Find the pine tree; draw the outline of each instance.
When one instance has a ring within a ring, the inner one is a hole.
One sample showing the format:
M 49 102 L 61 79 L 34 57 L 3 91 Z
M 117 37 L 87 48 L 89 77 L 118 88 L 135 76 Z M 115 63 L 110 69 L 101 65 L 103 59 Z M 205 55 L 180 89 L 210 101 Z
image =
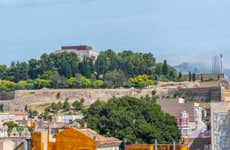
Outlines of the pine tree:
M 168 68 L 167 61 L 165 59 L 163 64 L 162 71 L 165 76 L 166 75 L 168 74 Z
M 194 73 L 193 72 L 192 77 L 193 82 L 196 81 L 196 74 Z
M 190 71 L 189 74 L 189 81 L 192 81 L 192 75 Z
M 180 73 L 179 71 L 178 79 L 181 79 L 182 77 L 181 71 Z

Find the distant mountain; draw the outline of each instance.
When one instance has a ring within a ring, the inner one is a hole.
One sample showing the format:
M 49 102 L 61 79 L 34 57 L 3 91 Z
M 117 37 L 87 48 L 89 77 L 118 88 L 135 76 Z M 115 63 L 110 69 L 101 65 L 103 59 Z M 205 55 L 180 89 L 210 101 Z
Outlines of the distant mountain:
M 230 69 L 224 69 L 224 72 L 225 74 L 228 78 L 229 80 L 230 74 Z
M 184 63 L 174 66 L 174 67 L 177 71 L 182 73 L 183 74 L 188 74 L 188 72 L 197 73 L 209 73 L 210 71 L 210 69 L 206 66 L 202 64 L 196 63 L 190 63 L 184 62 Z
M 182 73 L 183 74 L 188 74 L 188 72 L 197 73 L 211 73 L 211 71 L 209 67 L 203 64 L 199 63 L 189 63 L 185 62 L 183 63 L 182 63 L 178 65 L 174 66 L 174 67 L 177 71 Z M 230 77 L 230 69 L 226 69 L 228 68 L 224 69 L 224 74 L 228 77 Z

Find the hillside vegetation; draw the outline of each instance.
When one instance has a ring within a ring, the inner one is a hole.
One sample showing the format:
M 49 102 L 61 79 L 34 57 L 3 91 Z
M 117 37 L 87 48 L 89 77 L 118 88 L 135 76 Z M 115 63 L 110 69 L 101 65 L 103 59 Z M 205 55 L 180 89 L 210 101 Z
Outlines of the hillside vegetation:
M 132 51 L 124 51 L 116 54 L 113 50 L 107 50 L 100 53 L 95 63 L 92 60 L 88 59 L 81 61 L 75 53 L 71 52 L 44 54 L 38 59 L 32 59 L 27 62 L 12 62 L 10 66 L 0 65 L 0 91 L 10 91 L 20 89 L 38 89 L 46 87 L 49 88 L 114 88 L 123 86 L 126 87 L 134 87 L 141 88 L 152 84 L 159 80 L 164 81 L 178 81 L 183 80 L 181 74 L 177 74 L 176 70 L 167 64 L 166 60 L 162 63 L 156 63 L 156 60 L 151 53 L 136 53 Z

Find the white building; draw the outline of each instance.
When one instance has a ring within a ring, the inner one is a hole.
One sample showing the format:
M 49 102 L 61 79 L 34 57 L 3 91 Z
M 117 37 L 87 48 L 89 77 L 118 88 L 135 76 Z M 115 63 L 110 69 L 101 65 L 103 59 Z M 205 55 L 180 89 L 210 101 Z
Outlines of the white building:
M 77 54 L 81 60 L 83 60 L 89 58 L 93 60 L 93 62 L 95 62 L 99 54 L 96 52 L 92 50 L 94 49 L 90 46 L 85 45 L 82 45 L 78 46 L 65 46 L 61 47 L 61 50 L 57 50 L 57 52 L 73 52 Z
M 56 122 L 69 123 L 71 122 L 69 121 L 73 121 L 77 119 L 82 119 L 85 117 L 81 114 L 77 115 L 67 115 L 57 116 Z
M 212 103 L 211 106 L 211 115 L 212 137 L 212 149 L 215 150 L 229 150 L 230 148 L 230 103 L 228 102 L 218 102 L 216 103 Z

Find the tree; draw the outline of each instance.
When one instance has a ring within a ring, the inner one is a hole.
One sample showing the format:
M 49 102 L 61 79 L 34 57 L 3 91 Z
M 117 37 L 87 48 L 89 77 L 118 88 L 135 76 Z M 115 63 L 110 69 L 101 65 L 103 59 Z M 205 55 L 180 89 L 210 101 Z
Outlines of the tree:
M 192 80 L 193 82 L 196 81 L 196 74 L 194 72 L 192 75 Z
M 29 59 L 28 66 L 29 64 L 28 75 L 30 79 L 35 79 L 40 75 L 44 72 L 43 71 L 41 65 L 41 61 L 35 59 L 31 59 L 30 61 Z
M 27 112 L 28 112 L 29 108 L 28 110 L 28 105 L 26 104 L 24 108 L 24 111 Z
M 54 70 L 58 71 L 59 74 L 64 76 L 68 78 L 74 76 L 78 73 L 78 65 L 80 61 L 76 53 L 72 52 L 63 52 L 59 53 L 52 53 L 48 55 L 49 54 L 43 54 L 40 59 L 41 64 L 41 68 L 43 72 L 50 71 L 54 71 Z
M 18 128 L 19 126 L 19 125 L 12 121 L 7 122 L 3 123 L 4 126 L 7 125 L 8 129 L 7 133 L 10 134 L 13 128 Z
M 192 74 L 193 73 L 189 72 L 189 81 L 192 81 Z
M 0 104 L 0 112 L 4 112 L 4 104 Z
M 27 63 L 25 62 L 20 62 L 22 63 L 18 62 L 17 62 L 15 67 L 14 74 L 14 81 L 17 82 L 21 80 L 27 80 L 29 76 L 28 75 L 29 67 Z
M 36 111 L 32 111 L 34 110 L 29 109 L 28 114 L 29 114 L 29 118 L 33 118 L 38 115 L 38 112 Z
M 7 78 L 7 66 L 5 65 L 0 65 L 0 80 L 3 80 Z
M 122 71 L 114 70 L 110 72 L 107 72 L 104 77 L 104 81 L 106 86 L 110 88 L 120 87 L 123 86 L 124 81 L 126 81 L 126 78 L 123 72 Z
M 146 54 L 140 53 L 133 53 L 135 52 L 128 50 L 130 51 L 124 51 L 118 54 L 119 63 L 120 69 L 124 72 L 127 77 L 134 77 L 138 75 L 143 74 L 151 75 L 154 71 L 156 63 L 155 59 L 151 53 L 144 53 Z
M 3 91 L 11 91 L 16 89 L 16 83 L 11 81 L 5 80 L 0 80 L 0 90 Z
M 84 103 L 84 99 L 79 100 L 81 101 L 76 101 L 72 103 L 72 105 L 76 111 L 81 111 L 83 109 Z
M 181 79 L 182 77 L 181 71 L 180 73 L 179 71 L 178 79 Z
M 152 53 L 145 53 L 147 54 L 143 54 L 143 58 L 145 63 L 146 68 L 145 69 L 145 73 L 149 75 L 153 74 L 154 72 L 155 67 L 156 63 L 156 60 Z
M 79 70 L 80 74 L 81 74 L 87 78 L 91 78 L 91 72 L 92 70 L 90 62 L 89 62 L 85 60 L 83 62 L 79 63 Z
M 69 111 L 70 109 L 70 105 L 68 101 L 69 100 L 65 100 L 63 106 L 64 111 Z
M 71 88 L 86 88 L 90 87 L 92 83 L 90 79 L 88 79 L 85 77 L 79 74 L 77 74 L 76 77 L 72 77 L 70 78 L 66 81 L 67 85 Z
M 22 80 L 18 82 L 17 85 L 17 89 L 23 89 L 21 90 L 28 89 L 33 89 L 34 87 L 34 83 L 30 81 L 26 81 Z
M 95 88 L 110 87 L 120 87 L 127 83 L 128 78 L 134 78 L 140 75 L 146 74 L 151 80 L 170 81 L 178 81 L 178 75 L 175 69 L 167 64 L 166 60 L 162 63 L 156 63 L 155 57 L 150 53 L 136 53 L 130 50 L 125 50 L 117 54 L 112 50 L 110 49 L 100 53 L 95 63 L 90 59 L 86 58 L 81 61 L 76 53 L 72 52 L 57 52 L 48 54 L 44 54 L 38 59 L 32 59 L 27 62 L 12 62 L 10 66 L 0 65 L 0 80 L 10 81 L 15 83 L 17 87 L 8 87 L 4 84 L 0 84 L 0 91 L 11 91 L 19 89 L 39 89 L 44 87 L 55 88 L 87 88 L 91 87 Z
M 52 88 L 66 88 L 67 86 L 66 82 L 66 78 L 65 77 L 60 75 L 57 71 L 50 71 L 52 70 L 44 72 L 41 76 L 38 77 L 45 80 L 49 80 Z
M 100 80 L 96 80 L 92 82 L 92 87 L 95 88 L 101 88 L 105 86 L 105 85 L 104 81 Z
M 65 77 L 58 74 L 55 75 L 51 77 L 53 78 L 49 79 L 51 80 L 51 87 L 54 88 L 66 88 L 67 86 L 66 81 L 67 79 Z
M 35 89 L 36 88 L 38 89 L 46 87 L 47 88 L 51 86 L 49 85 L 51 85 L 49 80 L 48 80 L 37 78 L 34 82 Z
M 168 61 L 164 60 L 162 68 L 162 71 L 163 75 L 167 75 L 168 73 L 168 67 L 167 62 Z
M 127 82 L 126 86 L 131 87 L 133 87 L 142 88 L 153 84 L 153 80 L 149 79 L 149 77 L 145 74 L 143 75 L 138 75 L 137 77 L 133 78 L 129 78 L 128 83 Z
M 162 112 L 160 106 L 146 99 L 139 99 L 131 97 L 124 97 L 120 98 L 115 98 L 111 99 L 107 102 L 98 101 L 91 105 L 88 109 L 83 112 L 86 117 L 84 120 L 87 122 L 89 127 L 97 131 L 101 134 L 107 136 L 112 136 L 121 139 L 126 139 L 128 144 L 133 144 L 136 142 L 141 143 L 150 144 L 154 143 L 154 140 L 157 139 L 159 143 L 172 143 L 175 139 L 178 143 L 181 136 L 181 134 L 177 126 L 176 119 L 168 114 Z
M 117 55 L 113 50 L 109 49 L 105 51 L 100 53 L 95 63 L 95 69 L 98 75 L 103 74 L 104 74 L 109 71 L 114 71 L 112 70 L 117 69 L 118 65 Z

